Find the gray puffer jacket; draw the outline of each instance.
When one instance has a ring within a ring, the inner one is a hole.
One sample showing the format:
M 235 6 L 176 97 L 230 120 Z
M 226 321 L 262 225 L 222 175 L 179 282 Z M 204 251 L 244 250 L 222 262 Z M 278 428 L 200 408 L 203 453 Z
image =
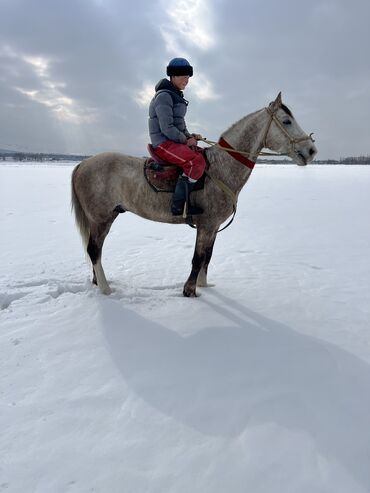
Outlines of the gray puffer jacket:
M 170 140 L 179 143 L 185 144 L 191 135 L 186 128 L 185 117 L 188 102 L 184 99 L 182 91 L 178 90 L 168 79 L 163 79 L 155 85 L 156 94 L 149 105 L 149 132 L 152 144 L 154 148 L 166 140 Z

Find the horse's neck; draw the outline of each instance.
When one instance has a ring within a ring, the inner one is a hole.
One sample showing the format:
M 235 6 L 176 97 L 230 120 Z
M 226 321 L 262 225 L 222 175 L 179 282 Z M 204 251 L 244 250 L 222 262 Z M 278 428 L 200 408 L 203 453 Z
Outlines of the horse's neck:
M 249 154 L 249 158 L 254 161 L 256 160 L 259 153 L 263 146 L 263 136 L 265 129 L 267 119 L 265 110 L 262 109 L 243 118 L 230 127 L 227 131 L 223 133 L 223 136 L 228 143 L 235 149 L 240 150 Z
M 259 153 L 263 146 L 263 138 L 265 130 L 267 118 L 264 110 L 260 110 L 243 118 L 230 127 L 222 136 L 234 149 L 247 153 L 250 160 L 255 162 Z M 247 181 L 251 173 L 251 170 L 239 162 L 228 153 L 216 147 L 214 147 L 208 151 L 212 155 L 206 154 L 212 157 L 216 165 L 210 169 L 216 168 L 218 177 L 234 191 L 238 193 Z

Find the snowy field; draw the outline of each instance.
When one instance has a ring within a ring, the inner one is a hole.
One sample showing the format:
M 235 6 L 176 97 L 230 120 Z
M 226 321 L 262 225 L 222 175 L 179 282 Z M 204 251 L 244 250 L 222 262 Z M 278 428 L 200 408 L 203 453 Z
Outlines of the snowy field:
M 208 278 L 216 286 L 198 291 L 200 298 L 182 298 L 182 286 L 189 274 L 195 234 L 191 228 L 153 223 L 127 213 L 116 219 L 103 251 L 103 267 L 114 291 L 110 297 L 102 296 L 90 282 L 91 275 L 70 210 L 70 176 L 74 165 L 0 164 L 0 254 L 0 491 L 23 493 L 101 492 L 118 493 L 370 493 L 370 230 L 370 167 L 312 166 L 257 166 L 240 197 L 237 216 L 233 224 L 217 238 Z

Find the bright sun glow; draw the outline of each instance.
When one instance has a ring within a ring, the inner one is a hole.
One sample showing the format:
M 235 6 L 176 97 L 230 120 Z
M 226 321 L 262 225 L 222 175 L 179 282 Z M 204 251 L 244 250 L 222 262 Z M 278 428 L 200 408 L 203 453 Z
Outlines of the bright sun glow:
M 192 59 L 188 51 L 194 51 L 194 45 L 197 50 L 206 51 L 214 46 L 216 39 L 213 33 L 212 18 L 212 11 L 208 0 L 181 0 L 175 4 L 171 3 L 169 8 L 168 2 L 162 3 L 167 19 L 159 25 L 159 29 L 164 40 L 167 52 L 172 56 L 181 56 Z M 217 99 L 220 97 L 215 93 L 212 83 L 209 79 L 196 68 L 196 76 L 191 79 L 188 90 L 196 95 L 197 99 L 206 100 Z
M 208 2 L 205 0 L 182 0 L 175 4 L 171 3 L 169 8 L 167 3 L 163 5 L 170 22 L 167 22 L 161 26 L 161 32 L 166 42 L 168 52 L 177 51 L 184 41 L 195 45 L 202 50 L 207 50 L 213 45 L 215 40 L 212 36 L 211 30 L 210 13 L 208 7 Z

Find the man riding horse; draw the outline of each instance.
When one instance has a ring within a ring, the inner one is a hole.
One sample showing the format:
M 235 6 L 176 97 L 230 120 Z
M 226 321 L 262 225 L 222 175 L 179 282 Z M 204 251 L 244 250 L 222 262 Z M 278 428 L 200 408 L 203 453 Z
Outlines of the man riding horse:
M 188 84 L 189 79 L 193 74 L 193 68 L 185 58 L 173 58 L 167 66 L 167 74 L 171 80 L 165 78 L 160 80 L 155 87 L 156 93 L 149 106 L 149 132 L 152 145 L 156 155 L 164 161 L 174 164 L 182 168 L 183 173 L 178 179 L 172 201 L 171 208 L 172 214 L 176 216 L 183 214 L 185 203 L 188 195 L 193 188 L 197 180 L 203 175 L 206 164 L 201 151 L 197 146 L 197 140 L 202 139 L 199 134 L 190 134 L 187 129 L 184 117 L 186 113 L 188 102 L 184 97 L 182 92 Z M 199 207 L 188 205 L 187 215 L 201 214 L 203 210 Z

